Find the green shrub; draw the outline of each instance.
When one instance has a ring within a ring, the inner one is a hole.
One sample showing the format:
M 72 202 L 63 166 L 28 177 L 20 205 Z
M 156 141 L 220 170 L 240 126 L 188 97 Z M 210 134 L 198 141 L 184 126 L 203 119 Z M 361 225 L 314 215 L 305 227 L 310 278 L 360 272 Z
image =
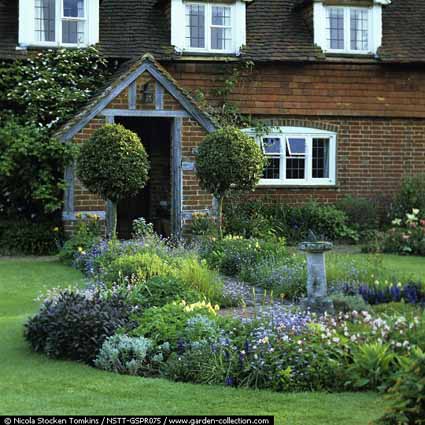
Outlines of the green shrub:
M 388 384 L 396 366 L 397 358 L 388 345 L 375 342 L 362 344 L 353 351 L 353 362 L 348 369 L 349 380 L 347 385 L 357 388 L 375 390 L 384 385 Z
M 148 358 L 148 353 L 153 349 L 153 345 L 152 341 L 143 337 L 130 337 L 126 335 L 114 335 L 105 340 L 94 362 L 94 364 L 97 368 L 112 372 L 133 375 L 142 375 L 147 368 Z
M 132 227 L 133 233 L 132 235 L 134 239 L 143 239 L 147 237 L 151 237 L 155 234 L 154 228 L 152 223 L 148 223 L 143 217 L 141 217 L 134 220 L 133 219 Z
M 425 256 L 425 219 L 420 218 L 423 213 L 418 209 L 414 209 L 402 219 L 394 219 L 392 223 L 393 227 L 386 232 L 382 242 L 381 251 L 389 253 L 395 253 L 405 255 L 416 255 Z
M 102 224 L 99 217 L 95 214 L 87 214 L 84 216 L 78 215 L 74 230 L 72 236 L 64 244 L 59 253 L 61 260 L 66 261 L 70 261 L 74 260 L 77 254 L 86 252 L 101 240 L 102 230 Z
M 214 218 L 205 214 L 194 213 L 193 216 L 191 229 L 192 235 L 197 236 L 201 236 L 216 237 L 218 236 L 217 231 L 217 227 Z
M 416 349 L 412 351 L 409 359 L 403 362 L 401 370 L 395 375 L 394 385 L 388 389 L 388 398 L 391 402 L 388 412 L 379 420 L 375 423 L 383 425 L 425 425 L 425 354 L 422 350 Z
M 347 217 L 351 227 L 362 233 L 362 236 L 368 235 L 372 230 L 378 229 L 380 222 L 380 212 L 377 204 L 374 200 L 348 195 L 336 203 L 337 208 L 344 212 Z
M 187 283 L 175 277 L 169 276 L 154 276 L 146 282 L 141 282 L 134 286 L 129 291 L 126 286 L 123 290 L 127 292 L 127 297 L 133 305 L 137 306 L 143 310 L 154 306 L 159 307 L 176 301 L 185 300 L 190 303 L 196 302 L 202 300 L 202 295 L 195 290 L 188 287 Z
M 223 127 L 207 135 L 199 147 L 196 159 L 196 172 L 199 179 L 200 186 L 207 191 L 215 196 L 218 202 L 218 233 L 222 236 L 222 214 L 224 197 L 229 194 L 231 189 L 235 189 L 239 191 L 253 191 L 261 177 L 265 164 L 266 164 L 264 155 L 260 148 L 253 138 L 250 137 L 237 128 L 233 127 Z
M 340 293 L 336 293 L 331 296 L 334 306 L 336 312 L 341 312 L 346 313 L 354 311 L 360 312 L 369 310 L 369 306 L 360 295 L 345 295 Z
M 387 315 L 406 316 L 411 317 L 422 313 L 422 309 L 416 305 L 404 302 L 393 302 L 389 303 L 379 304 L 372 306 L 372 308 L 375 314 L 379 315 L 383 314 Z
M 223 239 L 205 241 L 201 254 L 210 266 L 229 276 L 234 276 L 239 275 L 244 268 L 254 266 L 260 261 L 270 258 L 279 258 L 287 255 L 284 239 L 267 241 L 254 239 L 246 239 L 236 236 L 227 236 Z
M 65 166 L 72 161 L 75 148 L 70 144 L 65 144 L 50 137 L 46 131 L 41 129 L 36 124 L 22 124 L 13 119 L 4 122 L 0 121 L 0 210 L 1 214 L 14 220 L 18 217 L 24 217 L 29 221 L 40 220 L 44 215 L 56 212 L 62 208 L 63 202 L 64 176 L 63 171 Z
M 44 353 L 50 357 L 84 361 L 89 363 L 93 361 L 106 338 L 113 335 L 118 329 L 127 326 L 131 326 L 130 316 L 132 309 L 121 295 L 115 294 L 106 299 L 100 292 L 81 293 L 77 291 L 63 290 L 53 298 L 45 301 L 39 312 L 25 324 L 25 337 L 34 351 Z
M 63 238 L 63 232 L 60 226 L 50 223 L 37 223 L 24 220 L 12 221 L 0 222 L 0 255 L 49 255 L 56 254 Z
M 403 179 L 400 190 L 394 201 L 391 213 L 392 218 L 397 218 L 404 217 L 414 209 L 419 209 L 421 212 L 421 218 L 425 218 L 425 173 L 423 174 L 419 174 L 412 176 L 408 176 Z
M 155 276 L 169 276 L 172 272 L 172 267 L 163 259 L 156 254 L 148 251 L 140 252 L 133 255 L 123 255 L 115 259 L 107 268 L 104 277 L 105 282 L 109 284 L 132 284 L 143 283 Z
M 278 258 L 274 257 L 263 259 L 256 263 L 243 267 L 239 276 L 241 280 L 264 288 L 272 293 L 275 297 L 283 299 L 296 299 L 306 295 L 306 285 L 307 273 L 305 264 L 305 260 L 295 257 L 286 256 Z
M 358 235 L 356 230 L 350 227 L 346 214 L 332 205 L 320 204 L 314 201 L 310 201 L 301 206 L 290 206 L 282 203 L 239 200 L 234 199 L 225 205 L 225 227 L 226 233 L 248 237 L 256 236 L 267 237 L 273 236 L 282 237 L 293 243 L 307 238 L 310 230 L 320 237 L 331 240 L 358 240 Z
M 187 304 L 184 300 L 183 302 L 167 304 L 161 307 L 153 307 L 144 311 L 142 315 L 138 320 L 139 326 L 131 332 L 133 336 L 144 336 L 153 340 L 156 344 L 160 344 L 168 342 L 175 349 L 178 343 L 184 336 L 184 330 L 189 319 L 200 315 L 212 318 L 216 316 L 215 310 L 211 305 L 204 302 L 200 302 L 193 304 Z
M 150 167 L 146 151 L 138 135 L 119 124 L 107 124 L 95 131 L 89 140 L 81 146 L 77 161 L 77 176 L 90 192 L 98 194 L 105 200 L 112 201 L 112 213 L 107 216 L 108 237 L 114 237 L 116 233 L 117 215 L 117 204 L 120 200 L 130 196 L 135 196 L 146 184 Z
M 173 274 L 189 288 L 196 291 L 208 300 L 214 303 L 220 303 L 223 296 L 223 282 L 219 275 L 216 272 L 209 269 L 204 261 L 200 262 L 196 257 L 185 257 L 180 259 L 174 269 Z

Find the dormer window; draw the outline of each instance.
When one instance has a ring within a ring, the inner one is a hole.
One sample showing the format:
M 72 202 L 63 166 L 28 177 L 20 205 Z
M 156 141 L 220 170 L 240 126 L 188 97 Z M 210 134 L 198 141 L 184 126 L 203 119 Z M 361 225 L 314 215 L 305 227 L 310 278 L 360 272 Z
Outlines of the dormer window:
M 219 6 L 208 4 L 186 4 L 186 48 L 192 50 L 205 50 L 223 52 L 232 52 L 232 7 L 228 6 Z
M 318 0 L 314 3 L 314 35 L 315 43 L 323 49 L 325 53 L 358 55 L 367 54 L 376 54 L 377 50 L 382 45 L 382 6 L 390 3 L 390 0 L 364 0 L 362 6 L 345 5 L 346 1 L 340 0 L 340 6 L 338 1 Z
M 326 16 L 327 50 L 331 52 L 362 53 L 369 53 L 370 37 L 374 29 L 370 28 L 371 21 L 370 17 L 371 13 L 371 9 L 367 8 L 343 7 L 326 7 Z
M 171 41 L 178 52 L 209 53 L 215 53 L 238 54 L 241 46 L 245 44 L 245 3 L 241 1 L 236 1 L 233 3 L 222 4 L 214 2 L 188 2 L 181 0 L 172 0 L 171 23 Z
M 42 46 L 53 47 L 57 46 L 72 47 L 84 47 L 98 42 L 99 26 L 99 0 L 20 0 L 19 17 L 20 26 L 19 31 L 19 42 L 21 47 L 32 46 Z

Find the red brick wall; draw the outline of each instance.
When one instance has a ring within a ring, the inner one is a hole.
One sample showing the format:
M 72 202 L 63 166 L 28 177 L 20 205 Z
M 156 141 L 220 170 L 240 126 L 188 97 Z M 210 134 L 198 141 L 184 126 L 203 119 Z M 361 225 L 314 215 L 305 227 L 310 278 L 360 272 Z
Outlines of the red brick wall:
M 294 203 L 304 202 L 311 197 L 326 202 L 333 202 L 347 194 L 370 197 L 389 197 L 397 190 L 404 175 L 425 172 L 425 71 L 412 67 L 348 64 L 284 64 L 280 65 L 257 65 L 252 73 L 248 73 L 241 79 L 229 100 L 238 105 L 242 113 L 249 113 L 266 120 L 275 119 L 273 125 L 299 126 L 328 129 L 337 133 L 337 186 L 330 188 L 283 187 L 259 188 L 250 196 L 265 196 Z M 233 65 L 181 63 L 168 66 L 170 71 L 180 84 L 193 93 L 201 88 L 210 102 L 215 102 L 214 88 L 222 87 L 223 80 L 228 77 Z
M 425 172 L 425 120 L 414 119 L 362 118 L 333 117 L 328 119 L 312 117 L 308 119 L 277 119 L 270 121 L 275 125 L 311 127 L 337 132 L 337 183 L 335 187 L 326 187 L 308 188 L 304 187 L 292 188 L 269 188 L 259 187 L 254 194 L 294 203 L 301 203 L 311 198 L 326 202 L 334 202 L 338 199 L 348 194 L 372 198 L 390 198 L 398 189 L 403 176 Z
M 344 64 L 290 64 L 256 65 L 252 73 L 247 73 L 228 100 L 238 105 L 243 113 L 284 116 L 300 115 L 305 116 L 351 116 L 425 118 L 425 73 L 422 68 L 374 65 Z M 224 86 L 222 81 L 228 77 L 233 65 L 178 63 L 167 66 L 171 73 L 183 87 L 194 93 L 198 89 L 203 89 L 208 100 L 215 101 L 211 89 Z
M 183 171 L 183 211 L 195 211 L 204 210 L 211 207 L 212 203 L 211 195 L 200 189 L 198 179 L 195 171 Z M 183 119 L 182 138 L 182 161 L 195 162 L 195 152 L 197 147 L 202 141 L 206 134 L 205 130 L 195 121 L 191 119 Z
M 243 113 L 251 113 L 273 125 L 321 128 L 337 132 L 337 185 L 333 187 L 280 187 L 269 188 L 259 187 L 253 195 L 295 203 L 302 203 L 312 197 L 324 202 L 333 202 L 347 194 L 369 197 L 389 197 L 397 190 L 404 175 L 425 172 L 425 73 L 414 68 L 386 67 L 377 65 L 331 64 L 300 64 L 296 65 L 258 65 L 253 73 L 248 74 L 235 89 L 230 100 L 237 104 Z M 221 87 L 223 81 L 228 75 L 231 65 L 181 63 L 168 66 L 171 73 L 184 87 L 193 93 L 199 88 L 203 90 L 211 103 L 215 101 L 211 89 Z M 183 171 L 183 211 L 200 211 L 211 207 L 211 196 L 200 189 L 195 171 Z M 186 162 L 195 162 L 195 149 L 207 134 L 193 119 L 184 118 L 182 133 L 182 159 Z M 75 190 L 75 211 L 90 211 L 103 210 L 105 205 L 101 199 L 85 191 L 77 182 Z M 87 139 L 93 131 L 104 123 L 104 118 L 96 118 L 75 137 L 77 142 Z M 128 108 L 128 103 L 126 91 L 110 104 L 110 108 Z M 181 110 L 180 106 L 170 95 L 164 94 L 164 109 Z M 147 80 L 144 76 L 138 83 L 138 88 Z M 138 109 L 147 107 L 138 103 Z

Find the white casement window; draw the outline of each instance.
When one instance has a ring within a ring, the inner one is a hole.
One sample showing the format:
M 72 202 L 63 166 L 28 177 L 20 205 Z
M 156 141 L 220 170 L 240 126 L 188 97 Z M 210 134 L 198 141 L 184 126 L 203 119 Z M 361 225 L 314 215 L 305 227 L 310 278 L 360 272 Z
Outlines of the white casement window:
M 373 0 L 371 7 L 339 6 L 326 6 L 320 0 L 314 3 L 314 35 L 315 43 L 319 46 L 326 52 L 338 54 L 376 54 L 377 50 L 382 45 L 382 6 L 390 3 L 388 0 Z
M 272 132 L 265 136 L 257 137 L 248 130 L 248 134 L 252 135 L 261 146 L 268 161 L 259 185 L 289 185 L 311 186 L 334 185 L 336 181 L 336 133 L 314 129 L 286 127 L 272 128 Z
M 221 5 L 201 3 L 190 3 L 185 5 L 186 27 L 186 49 L 194 51 L 227 52 L 232 52 L 233 41 L 232 8 L 230 5 Z
M 99 0 L 20 0 L 19 21 L 20 26 L 19 33 L 19 40 L 21 48 L 32 45 L 53 47 L 57 46 L 74 47 L 84 47 L 98 42 L 99 36 Z
M 225 4 L 202 2 L 187 2 L 180 0 L 172 0 L 171 19 L 171 41 L 177 51 L 183 52 L 206 53 L 215 53 L 238 54 L 241 46 L 245 44 L 246 32 L 245 3 L 241 1 L 237 1 L 231 4 Z
M 341 7 L 326 7 L 326 23 L 327 49 L 329 52 L 366 53 L 370 53 L 371 37 L 373 29 L 371 27 L 371 8 Z

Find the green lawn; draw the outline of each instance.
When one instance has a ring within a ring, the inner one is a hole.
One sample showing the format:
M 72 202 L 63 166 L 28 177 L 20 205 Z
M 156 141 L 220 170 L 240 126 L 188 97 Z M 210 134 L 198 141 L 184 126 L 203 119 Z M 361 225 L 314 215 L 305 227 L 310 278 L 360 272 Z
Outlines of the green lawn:
M 22 336 L 22 326 L 27 316 L 37 310 L 38 302 L 34 300 L 40 292 L 52 287 L 67 286 L 83 280 L 79 273 L 55 261 L 19 260 L 0 260 L 0 415 L 33 415 L 40 414 L 61 415 L 106 414 L 116 415 L 135 414 L 196 414 L 202 415 L 245 414 L 268 414 L 276 416 L 276 424 L 305 425 L 355 425 L 366 424 L 372 419 L 379 417 L 383 410 L 381 398 L 374 394 L 327 394 L 323 393 L 281 394 L 264 391 L 239 390 L 220 387 L 172 383 L 161 379 L 146 379 L 106 373 L 81 364 L 63 361 L 54 361 L 30 352 Z

